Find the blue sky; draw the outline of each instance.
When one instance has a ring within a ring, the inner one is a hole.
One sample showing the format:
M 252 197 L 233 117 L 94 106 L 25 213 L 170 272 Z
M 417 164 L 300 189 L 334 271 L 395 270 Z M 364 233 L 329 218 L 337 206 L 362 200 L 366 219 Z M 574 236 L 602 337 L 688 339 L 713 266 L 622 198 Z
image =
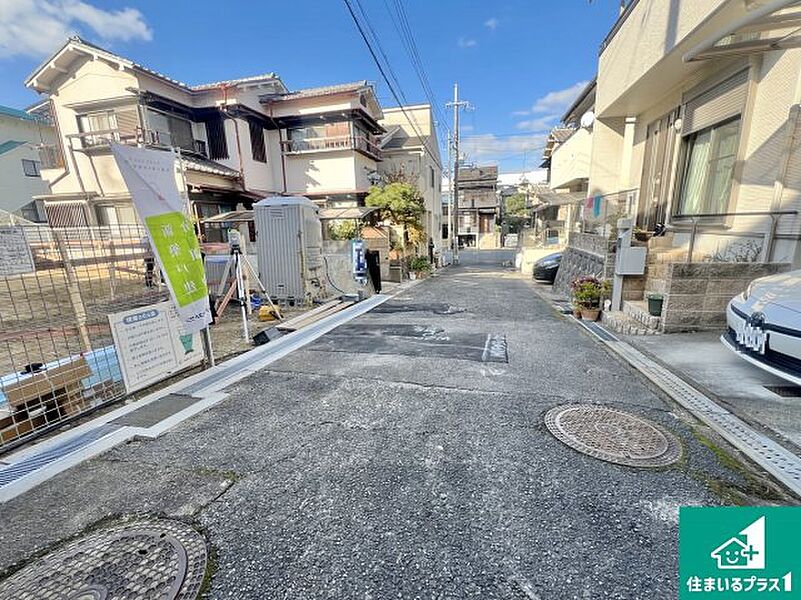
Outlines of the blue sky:
M 247 1 L 165 0 L 0 0 L 0 104 L 22 107 L 38 98 L 22 84 L 27 75 L 72 32 L 172 77 L 192 84 L 276 71 L 290 89 L 364 79 L 375 81 L 380 102 L 386 107 L 396 104 L 357 32 L 342 0 Z M 504 1 L 402 0 L 427 76 L 443 116 L 450 116 L 443 104 L 451 97 L 454 80 L 459 82 L 461 95 L 476 107 L 462 116 L 462 135 L 467 159 L 485 164 L 498 163 L 504 173 L 537 166 L 544 135 L 584 83 L 596 74 L 598 46 L 616 19 L 617 0 L 508 0 Z M 427 100 L 391 18 L 394 0 L 360 0 L 410 104 Z

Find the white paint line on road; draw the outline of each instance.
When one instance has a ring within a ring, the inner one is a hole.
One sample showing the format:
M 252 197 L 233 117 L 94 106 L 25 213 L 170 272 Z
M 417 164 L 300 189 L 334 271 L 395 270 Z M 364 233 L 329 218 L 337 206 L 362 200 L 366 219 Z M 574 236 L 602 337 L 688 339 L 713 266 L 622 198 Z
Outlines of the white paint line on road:
M 7 458 L 10 464 L 0 469 L 0 474 L 27 461 L 33 465 L 37 463 L 37 458 L 59 449 L 80 437 L 90 433 L 129 413 L 161 399 L 170 394 L 190 394 L 199 400 L 150 427 L 121 426 L 108 434 L 35 468 L 4 485 L 0 485 L 0 503 L 8 501 L 65 470 L 133 438 L 154 439 L 184 421 L 215 405 L 228 396 L 222 390 L 324 335 L 387 301 L 391 296 L 379 294 L 267 344 L 256 348 L 217 366 L 198 373 L 145 397 L 141 400 L 124 406 L 26 449 L 21 450 Z
M 713 429 L 735 447 L 776 478 L 779 482 L 796 495 L 801 496 L 801 458 L 770 438 L 759 432 L 666 368 L 629 344 L 614 336 L 595 322 L 592 327 L 582 322 L 577 322 L 621 358 L 636 369 L 671 398 L 701 421 Z M 596 330 L 601 329 L 605 335 Z

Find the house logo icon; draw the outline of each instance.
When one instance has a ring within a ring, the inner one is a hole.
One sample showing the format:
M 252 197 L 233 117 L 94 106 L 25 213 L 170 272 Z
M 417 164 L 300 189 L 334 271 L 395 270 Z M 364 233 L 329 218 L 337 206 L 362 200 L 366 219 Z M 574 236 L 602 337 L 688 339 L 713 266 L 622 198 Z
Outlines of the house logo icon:
M 711 552 L 711 557 L 716 560 L 718 569 L 765 569 L 765 517 L 763 516 L 744 529 Z

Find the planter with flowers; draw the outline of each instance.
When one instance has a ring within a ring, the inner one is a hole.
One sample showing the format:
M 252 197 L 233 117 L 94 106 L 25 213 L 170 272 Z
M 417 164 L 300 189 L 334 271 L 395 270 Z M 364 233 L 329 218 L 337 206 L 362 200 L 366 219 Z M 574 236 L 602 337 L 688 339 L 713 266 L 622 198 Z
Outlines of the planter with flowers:
M 584 276 L 573 281 L 570 286 L 572 290 L 574 313 L 579 310 L 582 320 L 596 321 L 600 315 L 602 299 L 608 296 L 610 291 L 610 285 L 608 281 L 601 280 L 593 276 Z
M 427 257 L 423 256 L 414 256 L 409 263 L 410 279 L 420 279 L 429 274 L 432 270 L 432 266 Z

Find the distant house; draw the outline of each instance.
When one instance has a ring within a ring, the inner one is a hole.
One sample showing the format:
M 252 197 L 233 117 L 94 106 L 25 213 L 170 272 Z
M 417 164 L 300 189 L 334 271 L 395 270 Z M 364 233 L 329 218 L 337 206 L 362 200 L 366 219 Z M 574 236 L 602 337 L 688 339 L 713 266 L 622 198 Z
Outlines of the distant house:
M 41 202 L 36 202 L 34 198 L 47 193 L 49 189 L 46 181 L 42 178 L 39 148 L 41 144 L 52 144 L 55 140 L 54 128 L 41 116 L 5 106 L 0 106 L 0 210 L 17 215 L 31 221 L 39 222 L 47 220 Z
M 498 166 L 475 166 L 460 168 L 458 174 L 458 237 L 459 245 L 465 247 L 496 247 L 499 242 L 496 230 L 496 225 L 500 226 L 501 214 L 500 200 L 497 193 L 498 171 Z

